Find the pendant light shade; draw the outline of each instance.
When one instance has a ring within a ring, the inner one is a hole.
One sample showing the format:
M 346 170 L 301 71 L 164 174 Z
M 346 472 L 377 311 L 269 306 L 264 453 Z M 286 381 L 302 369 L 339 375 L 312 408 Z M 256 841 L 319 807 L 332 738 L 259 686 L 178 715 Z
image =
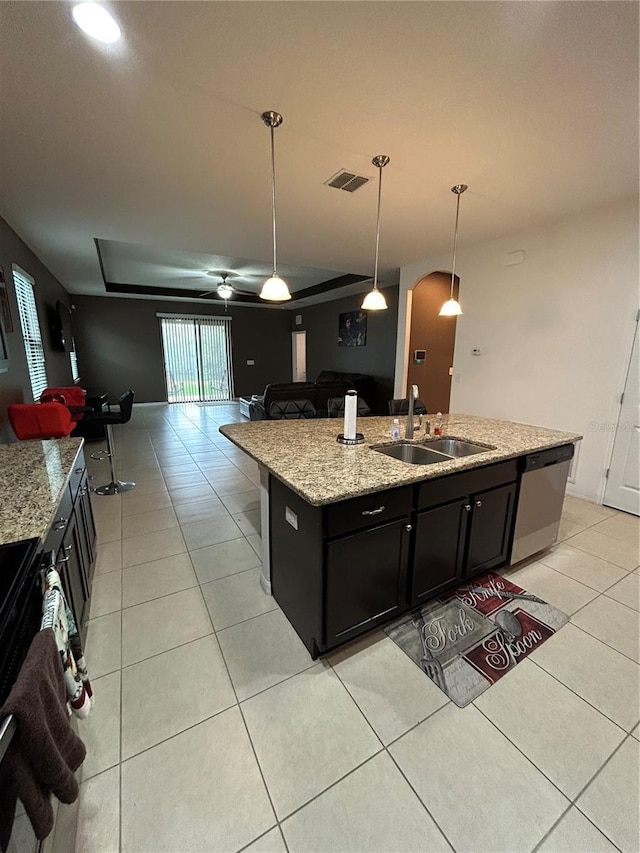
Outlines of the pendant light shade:
M 462 311 L 459 302 L 453 298 L 449 298 L 442 306 L 439 312 L 439 316 L 454 316 L 461 315 Z
M 369 292 L 366 296 L 361 307 L 365 310 L 383 310 L 387 308 L 386 300 L 381 292 L 376 288 Z
M 278 302 L 292 299 L 285 281 L 275 273 L 265 281 L 261 290 L 260 297 L 265 300 Z
M 387 307 L 386 301 L 383 295 L 378 289 L 377 283 L 378 279 L 379 247 L 380 215 L 382 183 L 382 169 L 390 162 L 390 158 L 386 155 L 378 155 L 372 159 L 372 164 L 379 169 L 379 180 L 377 206 L 375 257 L 374 271 L 373 288 L 366 296 L 361 307 L 364 310 L 385 310 Z
M 264 123 L 270 128 L 271 142 L 272 192 L 272 227 L 273 249 L 273 272 L 271 277 L 264 282 L 259 297 L 267 301 L 280 302 L 290 300 L 291 296 L 284 280 L 277 274 L 276 251 L 276 206 L 274 129 L 282 124 L 283 119 L 282 115 L 274 111 L 266 111 L 261 116 Z
M 468 189 L 468 185 L 462 184 L 452 186 L 451 190 L 457 197 L 455 226 L 454 237 L 452 263 L 451 284 L 450 297 L 442 306 L 439 312 L 439 316 L 458 316 L 463 313 L 460 304 L 454 297 L 455 266 L 458 230 L 460 199 L 460 195 Z

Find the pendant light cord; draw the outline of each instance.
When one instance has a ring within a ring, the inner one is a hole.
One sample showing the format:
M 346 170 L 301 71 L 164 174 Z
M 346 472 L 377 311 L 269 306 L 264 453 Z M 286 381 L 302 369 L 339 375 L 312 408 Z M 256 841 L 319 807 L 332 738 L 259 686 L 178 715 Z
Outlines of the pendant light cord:
M 377 290 L 378 269 L 379 255 L 379 243 L 380 221 L 381 199 L 382 177 L 382 166 L 378 166 L 379 170 L 379 181 L 377 205 L 376 241 L 375 246 L 375 254 L 374 275 L 373 290 Z
M 274 135 L 274 128 L 272 124 L 270 128 L 271 140 L 271 155 L 272 177 L 272 219 L 273 253 L 273 274 L 275 277 L 277 268 L 276 263 L 276 204 L 275 181 L 275 158 Z
M 455 270 L 456 252 L 457 248 L 458 230 L 460 199 L 460 193 L 456 193 L 457 201 L 453 248 L 452 267 L 451 289 L 450 298 L 453 299 L 454 290 Z

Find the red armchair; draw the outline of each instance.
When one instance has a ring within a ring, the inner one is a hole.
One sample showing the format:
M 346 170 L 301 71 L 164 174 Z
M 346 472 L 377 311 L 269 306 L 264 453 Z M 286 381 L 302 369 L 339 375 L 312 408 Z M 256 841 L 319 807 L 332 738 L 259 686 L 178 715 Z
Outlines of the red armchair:
M 18 440 L 61 438 L 59 437 L 68 437 L 76 425 L 67 407 L 59 402 L 46 402 L 44 403 L 22 404 L 12 404 L 8 406 L 8 417 Z

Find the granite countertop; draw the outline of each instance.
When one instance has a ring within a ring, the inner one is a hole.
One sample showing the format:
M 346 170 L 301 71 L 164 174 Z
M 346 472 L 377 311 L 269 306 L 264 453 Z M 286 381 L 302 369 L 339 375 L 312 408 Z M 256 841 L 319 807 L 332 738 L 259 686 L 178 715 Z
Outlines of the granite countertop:
M 365 444 L 354 446 L 337 444 L 336 437 L 343 427 L 343 419 L 286 420 L 239 423 L 220 426 L 220 432 L 311 504 L 317 506 L 347 499 L 505 460 L 533 452 L 578 441 L 581 435 L 536 426 L 461 414 L 450 414 L 443 417 L 443 436 L 458 438 L 489 446 L 487 452 L 430 465 L 411 465 L 371 450 L 371 445 L 390 443 L 391 416 L 359 418 L 357 429 L 365 435 Z M 419 431 L 415 436 L 414 443 L 422 443 L 423 437 Z M 407 418 L 400 418 L 402 436 Z
M 47 534 L 83 443 L 82 438 L 65 438 L 42 441 L 34 440 L 0 445 L 0 545 L 29 538 L 42 538 Z

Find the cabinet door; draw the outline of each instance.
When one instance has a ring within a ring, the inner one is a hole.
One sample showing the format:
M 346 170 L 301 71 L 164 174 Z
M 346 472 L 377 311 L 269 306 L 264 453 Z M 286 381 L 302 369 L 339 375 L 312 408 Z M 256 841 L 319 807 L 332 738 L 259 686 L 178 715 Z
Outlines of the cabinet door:
M 466 577 L 500 566 L 506 562 L 511 531 L 515 496 L 515 484 L 511 484 L 477 494 L 471 496 L 472 513 L 466 569 Z
M 326 607 L 325 611 L 326 647 L 330 648 L 359 634 L 401 612 L 406 606 L 406 576 L 410 530 L 409 518 L 400 520 L 331 542 L 327 546 L 326 579 Z
M 86 606 L 88 599 L 88 591 L 86 587 L 82 561 L 83 557 L 80 532 L 77 525 L 77 517 L 74 512 L 67 527 L 57 559 L 57 564 L 62 577 L 69 604 L 73 612 L 80 635 L 84 639 L 83 623 L 86 617 Z
M 420 513 L 417 517 L 413 569 L 411 580 L 411 604 L 414 606 L 430 598 L 462 576 L 465 539 L 470 512 L 470 503 L 464 498 Z
M 85 473 L 81 483 L 75 505 L 75 511 L 81 535 L 84 573 L 86 581 L 87 592 L 90 593 L 93 576 L 93 569 L 96 556 L 95 544 L 96 540 L 96 531 L 94 518 L 89 495 L 88 479 Z

